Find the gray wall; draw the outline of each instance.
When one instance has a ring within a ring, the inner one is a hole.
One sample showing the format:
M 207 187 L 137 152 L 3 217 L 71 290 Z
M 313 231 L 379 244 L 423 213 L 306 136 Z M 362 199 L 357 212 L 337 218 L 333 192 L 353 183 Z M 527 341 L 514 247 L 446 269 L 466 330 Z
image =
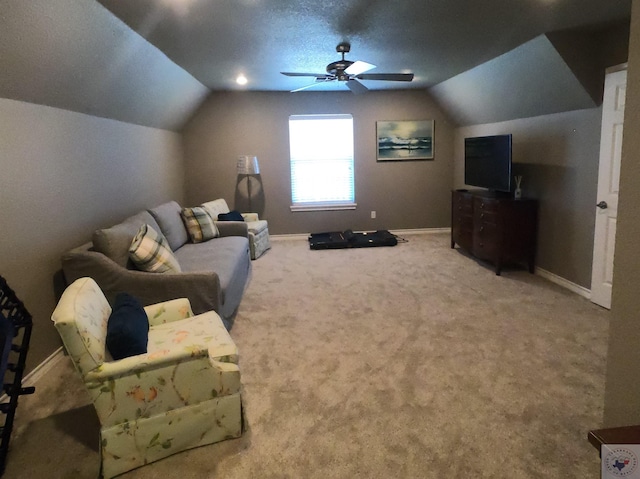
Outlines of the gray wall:
M 546 35 L 541 35 L 509 52 L 435 86 L 429 90 L 439 102 L 450 112 L 453 119 L 460 125 L 470 125 L 532 117 L 560 112 L 594 107 L 596 104 L 584 88 Z
M 178 130 L 207 94 L 208 89 L 96 1 L 60 0 L 2 0 L 0 20 L 0 58 L 3 62 L 0 77 L 0 97 L 55 107 L 157 128 Z
M 454 184 L 456 188 L 464 186 L 464 137 L 512 133 L 513 137 L 513 173 L 523 175 L 522 185 L 523 195 L 539 200 L 537 266 L 588 289 L 591 282 L 591 271 L 600 137 L 601 107 L 530 118 L 461 128 L 456 131 Z
M 640 130 L 640 0 L 633 0 L 625 118 L 622 154 L 620 189 L 614 269 L 614 286 L 613 291 L 605 392 L 604 421 L 605 426 L 620 426 L 640 423 L 640 269 L 640 255 L 638 251 L 640 233 L 640 176 L 640 137 L 636 132 Z
M 626 62 L 628 54 L 628 22 L 621 22 L 603 29 L 592 29 L 568 30 L 541 35 L 500 56 L 434 86 L 428 90 L 458 125 L 464 126 L 528 118 L 556 113 L 597 107 L 602 101 L 604 73 L 606 67 Z
M 355 95 L 349 92 L 304 92 L 212 93 L 183 130 L 184 135 L 187 203 L 193 205 L 219 197 L 225 198 L 231 207 L 242 209 L 244 205 L 235 205 L 236 157 L 242 154 L 257 155 L 259 160 L 265 202 L 254 208 L 268 220 L 270 232 L 274 234 L 304 233 L 348 229 L 361 230 L 448 227 L 450 223 L 450 192 L 453 168 L 453 127 L 443 113 L 426 92 L 371 92 L 364 95 Z M 350 113 L 354 116 L 355 144 L 356 210 L 321 212 L 290 212 L 291 196 L 288 139 L 288 117 L 293 114 L 318 114 L 322 113 Z M 435 161 L 376 162 L 376 120 L 407 120 L 435 119 Z M 371 210 L 377 211 L 377 219 L 370 219 Z
M 596 105 L 600 105 L 602 101 L 604 85 L 604 76 L 602 72 L 609 66 L 625 63 L 628 57 L 629 25 L 629 20 L 617 22 L 602 29 L 573 29 L 554 32 L 547 35 L 552 44 L 593 99 Z
M 34 317 L 34 328 L 28 360 L 28 370 L 40 363 L 61 344 L 49 319 L 57 301 L 54 291 L 54 277 L 60 268 L 60 256 L 62 252 L 90 240 L 93 229 L 108 226 L 141 209 L 171 199 L 182 199 L 184 177 L 180 136 L 175 133 L 13 100 L 0 99 L 0 223 L 2 230 L 0 237 L 0 274 L 5 277 Z

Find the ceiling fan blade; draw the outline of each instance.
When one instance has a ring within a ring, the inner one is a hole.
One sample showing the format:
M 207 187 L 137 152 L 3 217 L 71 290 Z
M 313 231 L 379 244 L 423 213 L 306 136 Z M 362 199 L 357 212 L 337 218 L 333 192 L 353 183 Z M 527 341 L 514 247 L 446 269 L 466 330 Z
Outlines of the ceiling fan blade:
M 286 76 L 295 77 L 315 77 L 320 79 L 324 79 L 327 75 L 326 74 L 318 73 L 308 73 L 286 72 L 279 72 L 282 74 Z
M 290 91 L 293 92 L 297 92 L 305 90 L 331 81 L 330 79 L 326 79 L 322 81 L 321 81 L 299 88 Z
M 405 81 L 409 82 L 413 80 L 415 74 L 411 73 L 376 73 L 372 74 L 360 74 L 356 77 L 361 80 L 375 80 L 398 81 Z
M 364 93 L 368 91 L 368 88 L 366 87 L 361 83 L 355 79 L 349 79 L 346 83 L 347 86 L 353 93 L 358 94 Z
M 376 66 L 372 64 L 362 61 L 357 61 L 352 63 L 349 67 L 345 69 L 345 73 L 349 75 L 358 75 L 365 72 L 370 70 L 376 68 Z

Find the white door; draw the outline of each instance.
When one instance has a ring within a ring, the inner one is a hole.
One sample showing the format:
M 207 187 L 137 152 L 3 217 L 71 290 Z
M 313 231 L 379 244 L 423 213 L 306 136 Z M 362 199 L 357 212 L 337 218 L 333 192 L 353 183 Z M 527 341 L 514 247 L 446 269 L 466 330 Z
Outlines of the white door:
M 618 203 L 618 193 L 623 132 L 623 127 L 627 73 L 625 69 L 606 74 L 604 93 L 597 198 L 595 230 L 591 290 L 591 301 L 610 310 L 613 279 L 614 252 Z

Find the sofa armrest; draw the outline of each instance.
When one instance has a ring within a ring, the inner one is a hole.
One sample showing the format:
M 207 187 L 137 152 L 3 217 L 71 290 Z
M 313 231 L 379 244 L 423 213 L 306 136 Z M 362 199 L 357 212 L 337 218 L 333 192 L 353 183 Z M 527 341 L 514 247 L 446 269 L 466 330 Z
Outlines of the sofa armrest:
M 248 222 L 259 221 L 259 217 L 258 213 L 241 213 L 241 214 L 243 217 L 245 222 Z
M 242 236 L 248 238 L 248 226 L 245 222 L 241 221 L 215 221 L 215 223 L 218 228 L 221 237 L 230 236 Z
M 218 275 L 214 272 L 153 273 L 127 269 L 119 265 L 101 253 L 93 251 L 89 243 L 62 255 L 62 266 L 65 278 L 68 284 L 82 277 L 90 277 L 95 280 L 111 304 L 118 292 L 126 292 L 138 298 L 144 306 L 151 305 L 178 298 L 188 298 L 194 313 L 199 314 L 213 309 L 218 311 L 222 304 L 222 290 Z
M 144 307 L 146 313 L 151 327 L 152 326 L 182 320 L 193 316 L 189 300 L 186 297 L 163 302 Z

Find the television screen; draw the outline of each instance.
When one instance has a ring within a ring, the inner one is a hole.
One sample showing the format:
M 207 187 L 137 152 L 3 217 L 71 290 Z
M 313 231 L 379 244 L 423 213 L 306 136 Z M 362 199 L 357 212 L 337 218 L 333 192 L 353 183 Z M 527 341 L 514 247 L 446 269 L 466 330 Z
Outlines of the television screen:
M 505 135 L 465 138 L 465 184 L 485 188 L 496 191 L 511 192 L 512 142 L 512 134 Z

